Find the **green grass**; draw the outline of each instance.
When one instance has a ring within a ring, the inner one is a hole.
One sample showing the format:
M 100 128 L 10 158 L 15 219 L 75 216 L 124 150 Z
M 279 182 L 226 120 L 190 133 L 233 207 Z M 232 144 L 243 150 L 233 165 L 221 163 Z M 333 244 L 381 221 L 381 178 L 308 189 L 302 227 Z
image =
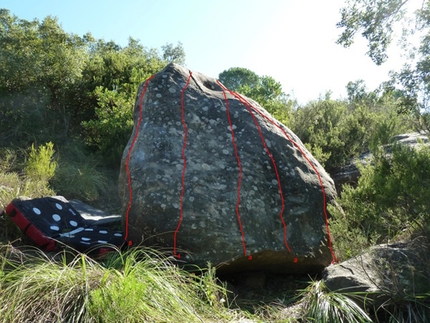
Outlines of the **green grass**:
M 358 293 L 351 293 L 331 292 L 326 287 L 323 280 L 312 282 L 303 292 L 304 318 L 304 322 L 333 323 L 342 323 L 346 322 L 351 323 L 369 323 L 373 322 L 367 313 L 361 308 L 357 304 L 354 300 L 355 299 L 364 297 Z
M 253 323 L 261 322 L 306 323 L 316 322 L 320 323 L 415 322 L 428 322 L 428 299 L 425 295 L 397 304 L 386 303 L 373 311 L 371 316 L 357 304 L 366 303 L 366 310 L 372 309 L 372 301 L 366 301 L 366 294 L 333 292 L 326 288 L 323 280 L 312 281 L 301 291 L 297 290 L 297 282 L 291 282 L 291 290 L 280 290 L 263 301 L 257 297 L 253 302 L 250 298 L 246 305 L 232 298 L 224 283 L 217 279 L 215 269 L 211 267 L 191 273 L 183 270 L 172 263 L 171 258 L 147 248 L 136 248 L 125 251 L 117 250 L 100 259 L 94 259 L 84 254 L 73 254 L 69 252 L 48 255 L 35 248 L 25 247 L 16 248 L 12 244 L 0 245 L 0 323 L 37 322 L 93 322 L 106 323 L 123 322 L 127 323 L 142 322 L 234 322 Z M 263 290 L 253 292 L 264 294 Z
M 241 289 L 236 286 L 237 295 L 227 290 L 227 284 L 217 279 L 215 268 L 196 269 L 194 273 L 183 270 L 172 263 L 172 259 L 151 249 L 116 250 L 103 259 L 94 259 L 87 255 L 67 252 L 48 255 L 35 248 L 28 247 L 21 233 L 7 216 L 0 216 L 0 323 L 29 322 L 95 322 L 99 323 L 122 322 L 237 322 L 246 323 L 269 322 L 289 323 L 334 322 L 374 322 L 425 322 L 430 320 L 430 295 L 411 295 L 400 298 L 397 291 L 385 296 L 386 291 L 380 291 L 386 301 L 378 308 L 366 307 L 371 316 L 356 304 L 364 301 L 366 295 L 329 291 L 322 281 L 312 281 L 306 284 L 283 277 L 272 277 L 272 283 L 266 282 L 265 287 L 252 290 Z M 71 146 L 68 150 L 64 150 L 57 156 L 58 166 L 52 180 L 38 179 L 22 171 L 26 167 L 25 152 L 0 149 L 0 210 L 17 197 L 26 196 L 32 198 L 60 193 L 70 198 L 79 198 L 96 206 L 115 210 L 120 203 L 111 196 L 116 196 L 117 173 L 99 167 L 93 157 L 88 157 L 82 148 Z M 34 166 L 35 174 L 47 172 Z M 421 231 L 427 234 L 430 230 L 426 225 Z M 347 256 L 347 247 L 339 251 Z M 354 235 L 350 230 L 344 233 Z M 51 156 L 44 161 L 51 161 Z
M 186 272 L 171 264 L 168 258 L 148 249 L 136 249 L 125 253 L 115 252 L 105 261 L 96 261 L 85 255 L 79 254 L 69 260 L 70 254 L 60 254 L 50 258 L 37 251 L 31 256 L 19 252 L 9 245 L 3 247 L 0 263 L 0 322 L 155 322 L 231 322 L 239 319 L 240 313 L 229 309 L 226 305 L 227 297 L 225 288 L 218 283 L 211 269 L 201 274 L 193 274 Z

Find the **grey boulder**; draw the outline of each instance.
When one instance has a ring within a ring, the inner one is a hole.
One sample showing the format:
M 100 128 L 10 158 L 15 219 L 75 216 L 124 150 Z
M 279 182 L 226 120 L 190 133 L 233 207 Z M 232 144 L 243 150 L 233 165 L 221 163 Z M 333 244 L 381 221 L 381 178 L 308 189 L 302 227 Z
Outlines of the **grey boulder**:
M 134 109 L 134 128 L 123 154 L 119 179 L 119 191 L 123 207 L 123 228 L 129 244 L 157 247 L 169 250 L 181 262 L 204 267 L 209 262 L 223 271 L 265 270 L 286 273 L 318 272 L 331 263 L 334 257 L 329 234 L 326 204 L 334 200 L 336 193 L 333 181 L 322 167 L 306 149 L 298 137 L 254 101 L 227 90 L 217 80 L 171 63 L 166 68 L 143 83 L 139 88 Z

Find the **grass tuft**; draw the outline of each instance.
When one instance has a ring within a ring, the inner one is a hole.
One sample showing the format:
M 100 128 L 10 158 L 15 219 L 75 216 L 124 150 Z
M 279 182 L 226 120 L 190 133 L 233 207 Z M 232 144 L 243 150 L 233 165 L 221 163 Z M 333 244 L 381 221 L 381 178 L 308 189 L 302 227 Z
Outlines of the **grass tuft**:
M 59 254 L 54 257 L 49 257 L 39 252 L 33 251 L 33 256 L 19 252 L 9 245 L 4 247 L 0 261 L 0 323 L 29 322 L 204 322 L 234 322 L 241 318 L 240 312 L 231 310 L 226 306 L 227 294 L 226 289 L 215 279 L 214 270 L 210 269 L 198 274 L 188 273 L 173 265 L 168 258 L 154 251 L 146 249 L 136 249 L 124 252 L 114 252 L 100 263 L 86 255 L 80 254 L 76 255 L 70 260 L 70 254 Z
M 373 322 L 372 320 L 364 310 L 355 303 L 354 298 L 359 298 L 362 296 L 358 293 L 342 293 L 329 291 L 326 287 L 323 280 L 313 282 L 302 292 L 303 301 L 304 321 L 307 322 L 330 323 L 342 323 L 346 322 L 351 323 L 362 323 Z

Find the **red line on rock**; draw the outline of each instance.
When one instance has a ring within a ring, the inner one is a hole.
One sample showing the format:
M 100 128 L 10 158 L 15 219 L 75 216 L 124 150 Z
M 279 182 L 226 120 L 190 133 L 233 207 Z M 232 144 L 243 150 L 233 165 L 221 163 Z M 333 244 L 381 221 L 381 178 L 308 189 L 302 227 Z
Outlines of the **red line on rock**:
M 229 102 L 227 98 L 226 93 L 224 89 L 222 89 L 225 101 L 226 108 L 226 112 L 228 120 L 231 133 L 231 138 L 234 149 L 234 151 L 238 166 L 239 169 L 237 185 L 237 199 L 235 211 L 236 211 L 238 223 L 241 235 L 241 238 L 244 254 L 245 257 L 247 255 L 246 242 L 239 209 L 241 201 L 241 194 L 242 172 L 242 168 L 241 161 L 239 155 L 237 146 L 235 140 L 235 134 L 232 123 L 231 118 L 229 106 Z M 217 79 L 217 83 L 222 87 L 223 87 L 221 83 Z
M 187 145 L 188 129 L 185 120 L 185 89 L 189 86 L 191 77 L 192 77 L 192 73 L 190 70 L 189 75 L 186 83 L 181 92 L 180 106 L 181 108 L 181 119 L 183 127 L 183 140 L 182 153 L 183 165 L 181 181 L 181 187 L 179 203 L 179 221 L 174 233 L 174 238 L 173 255 L 180 259 L 180 254 L 177 253 L 177 235 L 180 229 L 182 223 L 183 217 L 183 199 L 185 191 L 185 176 L 186 168 L 187 164 L 185 154 L 185 150 Z
M 132 189 L 131 174 L 129 168 L 129 162 L 131 157 L 131 153 L 133 149 L 138 136 L 139 130 L 142 120 L 143 99 L 145 95 L 148 85 L 149 81 L 155 76 L 153 75 L 147 79 L 144 85 L 143 91 L 139 99 L 139 116 L 138 121 L 136 127 L 135 134 L 131 143 L 126 159 L 125 165 L 127 177 L 127 182 L 129 193 L 129 199 L 126 211 L 125 218 L 125 235 L 124 240 L 127 241 L 129 236 L 129 213 L 131 209 L 132 202 L 133 196 Z M 127 242 L 129 245 L 133 245 L 131 240 Z
M 263 145 L 266 152 L 271 160 L 275 173 L 278 184 L 278 188 L 281 201 L 281 208 L 279 216 L 283 226 L 284 236 L 284 244 L 287 250 L 291 252 L 290 248 L 287 241 L 287 226 L 284 219 L 283 215 L 285 208 L 285 202 L 283 194 L 282 187 L 278 170 L 276 163 L 272 154 L 267 146 L 265 139 L 258 121 L 255 116 L 252 110 L 254 110 L 251 104 L 238 94 L 237 93 L 226 88 L 219 81 L 218 83 L 223 89 L 227 90 L 241 102 L 246 108 L 252 117 L 255 125 L 258 131 Z
M 323 211 L 326 229 L 328 237 L 328 244 L 332 257 L 332 263 L 337 263 L 337 258 L 335 254 L 333 249 L 331 236 L 329 228 L 327 208 L 327 200 L 324 185 L 321 176 L 315 166 L 310 160 L 303 150 L 287 133 L 280 125 L 275 123 L 272 119 L 269 118 L 263 114 L 257 109 L 250 104 L 250 103 L 237 93 L 232 94 L 236 96 L 242 100 L 248 103 L 251 108 L 261 116 L 272 124 L 280 130 L 286 137 L 299 151 L 314 171 L 318 178 L 323 198 Z

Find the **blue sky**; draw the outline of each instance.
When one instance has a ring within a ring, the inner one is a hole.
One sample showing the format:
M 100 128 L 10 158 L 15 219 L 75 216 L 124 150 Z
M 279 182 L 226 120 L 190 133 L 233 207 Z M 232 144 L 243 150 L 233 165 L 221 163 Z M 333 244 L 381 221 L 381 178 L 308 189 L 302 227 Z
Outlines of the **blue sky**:
M 394 48 L 389 52 L 390 58 L 385 65 L 377 67 L 365 54 L 367 49 L 363 40 L 358 39 L 352 48 L 346 49 L 334 43 L 341 31 L 335 27 L 340 18 L 339 11 L 345 0 L 140 0 L 124 0 L 120 1 L 104 0 L 0 0 L 0 8 L 6 8 L 19 18 L 30 20 L 36 18 L 41 20 L 48 15 L 56 16 L 66 32 L 82 35 L 90 31 L 95 38 L 101 38 L 107 41 L 112 40 L 125 47 L 129 36 L 139 40 L 144 47 L 160 49 L 163 44 L 182 42 L 186 53 L 186 64 L 189 69 L 200 72 L 215 78 L 223 71 L 232 67 L 245 67 L 261 75 L 268 75 L 281 82 L 284 92 L 290 94 L 302 104 L 318 98 L 330 90 L 334 99 L 347 97 L 345 87 L 349 81 L 364 79 L 369 90 L 373 90 L 382 82 L 388 78 L 388 70 L 399 69 L 402 63 L 399 53 Z

